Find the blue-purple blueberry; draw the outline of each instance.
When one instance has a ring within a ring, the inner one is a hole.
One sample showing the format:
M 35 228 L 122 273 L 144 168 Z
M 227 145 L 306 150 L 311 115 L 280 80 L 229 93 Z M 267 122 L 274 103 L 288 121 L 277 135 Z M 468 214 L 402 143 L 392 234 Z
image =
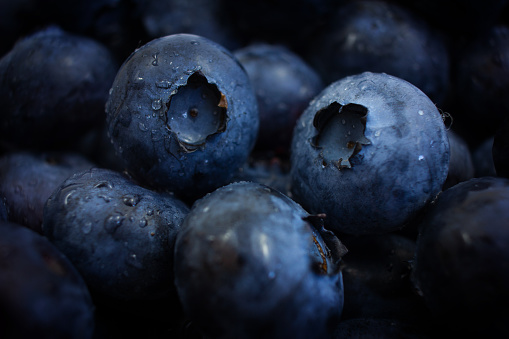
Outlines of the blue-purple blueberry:
M 383 73 L 366 72 L 338 80 L 327 87 L 312 101 L 297 123 L 293 137 L 291 153 L 291 187 L 294 199 L 311 213 L 325 213 L 327 226 L 336 232 L 351 234 L 379 234 L 400 229 L 424 207 L 436 197 L 446 179 L 449 167 L 449 143 L 445 125 L 438 110 L 431 100 L 419 89 L 405 80 Z

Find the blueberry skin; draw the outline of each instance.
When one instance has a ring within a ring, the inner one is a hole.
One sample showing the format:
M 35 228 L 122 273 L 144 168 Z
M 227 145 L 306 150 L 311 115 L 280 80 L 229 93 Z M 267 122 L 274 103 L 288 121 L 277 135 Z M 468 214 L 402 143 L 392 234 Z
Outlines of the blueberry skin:
M 169 194 L 159 194 L 141 187 L 121 173 L 106 169 L 95 168 L 73 175 L 61 184 L 49 198 L 44 207 L 43 234 L 68 257 L 80 272 L 91 289 L 113 300 L 127 301 L 134 300 L 151 300 L 170 296 L 174 293 L 172 264 L 174 241 L 183 219 L 188 211 L 188 206 Z
M 37 232 L 42 234 L 43 209 L 47 199 L 62 182 L 75 173 L 94 167 L 93 163 L 79 153 L 63 152 L 46 152 L 42 153 L 23 151 L 19 151 L 5 154 L 0 157 L 0 192 L 4 197 L 9 210 L 9 221 L 23 225 Z
M 78 139 L 91 129 L 97 126 L 104 120 L 104 106 L 108 97 L 108 91 L 115 76 L 118 66 L 109 50 L 98 42 L 85 36 L 73 35 L 55 26 L 40 30 L 20 40 L 10 51 L 0 59 L 0 121 L 1 145 L 9 149 L 29 148 L 34 149 L 62 149 Z
M 441 116 L 431 100 L 419 89 L 406 81 L 386 74 L 365 72 L 357 75 L 344 78 L 330 85 L 312 101 L 297 123 L 292 141 L 291 166 L 291 181 L 292 197 L 311 213 L 325 213 L 328 227 L 336 232 L 351 234 L 378 234 L 396 230 L 402 227 L 439 193 L 447 176 L 449 161 L 449 141 Z
M 246 160 L 254 145 L 258 130 L 259 120 L 256 99 L 247 74 L 229 51 L 214 42 L 199 36 L 188 34 L 176 34 L 153 40 L 135 51 L 125 62 L 116 76 L 106 108 L 107 118 L 111 140 L 120 157 L 124 159 L 128 170 L 139 180 L 153 187 L 170 190 L 181 196 L 201 196 L 226 183 Z
M 468 180 L 474 177 L 475 170 L 471 152 L 469 146 L 466 141 L 462 136 L 450 129 L 447 131 L 450 147 L 450 159 L 448 175 L 443 187 L 443 190 L 451 187 L 460 182 Z
M 506 319 L 509 315 L 509 276 L 507 268 L 509 264 L 509 208 L 509 180 L 505 178 L 489 177 L 471 179 L 458 184 L 443 192 L 434 203 L 421 224 L 412 272 L 412 279 L 417 290 L 432 313 L 442 325 L 455 332 L 459 330 L 468 334 L 489 337 L 507 337 L 509 330 Z
M 407 9 L 392 2 L 384 1 L 363 0 L 349 2 L 340 6 L 328 21 L 326 28 L 312 40 L 314 45 L 308 52 L 311 64 L 318 70 L 327 85 L 344 77 L 367 71 L 374 72 L 383 72 L 409 81 L 429 96 L 432 100 L 440 105 L 444 102 L 449 86 L 449 53 L 443 37 L 417 15 Z
M 283 45 L 279 44 L 254 43 L 232 52 L 243 66 L 248 74 L 256 94 L 258 104 L 260 120 L 260 128 L 255 148 L 263 150 L 273 150 L 287 156 L 293 130 L 296 122 L 312 98 L 324 88 L 321 78 L 318 73 L 299 56 Z
M 312 226 L 320 218 L 311 216 L 292 200 L 286 196 L 264 185 L 250 182 L 238 182 L 220 188 L 194 203 L 178 235 L 175 248 L 175 280 L 177 291 L 185 312 L 207 337 L 218 338 L 323 338 L 337 322 L 343 306 L 343 294 L 342 277 L 338 264 L 346 249 L 332 233 Z
M 94 315 L 94 305 L 84 280 L 67 258 L 43 236 L 21 225 L 2 221 L 0 227 L 0 337 L 4 339 L 54 338 L 59 339 L 92 339 L 95 324 Z

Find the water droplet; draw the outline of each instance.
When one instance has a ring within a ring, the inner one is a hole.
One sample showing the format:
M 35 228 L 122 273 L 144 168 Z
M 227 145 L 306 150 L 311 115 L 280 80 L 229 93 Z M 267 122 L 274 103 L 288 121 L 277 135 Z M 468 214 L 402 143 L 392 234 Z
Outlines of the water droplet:
M 380 136 L 381 132 L 380 130 L 379 130 L 375 132 L 375 136 L 378 137 Z
M 210 207 L 208 206 L 207 206 L 203 208 L 203 212 L 205 212 L 205 213 L 209 211 Z
M 93 187 L 96 188 L 107 188 L 111 189 L 113 188 L 112 184 L 106 181 L 102 181 L 98 183 Z
M 104 225 L 105 230 L 110 234 L 115 232 L 117 228 L 121 226 L 124 220 L 124 216 L 120 215 L 115 215 L 109 216 Z
M 190 43 L 193 45 L 199 45 L 199 42 L 194 40 L 193 39 Z
M 104 195 L 100 194 L 102 195 L 97 196 L 102 199 L 107 203 L 109 203 L 111 201 L 111 197 L 107 196 L 108 195 Z
M 140 122 L 139 125 L 138 124 L 140 130 L 143 131 L 147 131 L 148 129 L 144 123 Z
M 343 118 L 341 122 L 344 126 L 346 124 L 346 120 L 344 119 Z
M 146 211 L 146 215 L 148 216 L 152 216 L 154 214 L 154 210 L 153 209 L 149 209 Z
M 139 227 L 142 228 L 146 227 L 148 225 L 148 221 L 144 218 L 143 218 L 141 219 L 140 219 L 139 223 Z
M 156 81 L 155 86 L 162 89 L 166 89 L 170 88 L 171 84 L 170 82 L 165 80 L 162 80 L 157 82 Z
M 424 114 L 423 110 L 419 110 L 418 113 L 418 114 L 422 116 L 423 114 L 424 116 Z
M 68 205 L 68 204 L 70 200 L 71 195 L 76 191 L 74 190 L 69 191 L 65 196 L 64 199 L 64 205 Z
M 113 89 L 114 88 L 110 88 L 109 91 L 109 95 L 112 95 Z
M 152 108 L 153 110 L 157 110 L 161 109 L 162 105 L 162 103 L 161 99 L 156 99 L 152 101 Z
M 85 234 L 89 234 L 91 232 L 92 226 L 92 222 L 89 221 L 84 224 L 83 224 L 82 228 L 82 232 Z
M 153 55 L 152 54 L 153 59 L 152 64 L 154 66 L 158 66 L 158 55 L 157 53 Z
M 424 160 L 424 156 L 423 155 L 419 155 L 418 160 L 420 161 Z
M 136 254 L 134 253 L 130 253 L 132 254 L 129 254 L 126 260 L 126 262 L 128 265 L 137 269 L 143 269 L 143 265 L 142 264 L 138 259 Z
M 132 207 L 136 206 L 139 202 L 140 201 L 140 197 L 136 195 L 126 195 L 122 197 L 122 199 L 123 203 L 127 206 Z

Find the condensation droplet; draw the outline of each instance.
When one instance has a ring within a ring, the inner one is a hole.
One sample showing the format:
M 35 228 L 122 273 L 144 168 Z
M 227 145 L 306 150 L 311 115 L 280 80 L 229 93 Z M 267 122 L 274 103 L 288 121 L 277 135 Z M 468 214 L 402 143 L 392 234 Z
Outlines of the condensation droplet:
M 83 224 L 82 228 L 82 232 L 85 234 L 89 234 L 91 232 L 92 226 L 92 222 L 89 221 L 84 224 Z
M 141 218 L 143 219 L 140 219 L 139 223 L 139 227 L 142 228 L 146 227 L 148 224 L 147 220 L 145 218 Z
M 424 160 L 424 156 L 423 155 L 419 155 L 418 160 L 420 161 Z
M 157 110 L 161 109 L 162 105 L 162 103 L 161 99 L 156 99 L 152 101 L 152 108 L 153 110 Z
M 105 230 L 110 234 L 115 232 L 117 228 L 121 226 L 124 220 L 124 217 L 121 215 L 113 215 L 109 217 L 104 225 Z
M 156 82 L 155 86 L 162 89 L 166 89 L 170 88 L 171 85 L 169 81 L 164 80 Z
M 140 130 L 143 131 L 147 131 L 148 129 L 144 123 L 140 122 L 139 125 L 138 124 Z
M 126 206 L 133 207 L 137 205 L 140 200 L 140 197 L 136 195 L 126 195 L 122 197 L 123 202 Z
M 378 130 L 375 132 L 375 136 L 378 137 L 380 136 L 381 132 L 382 131 Z
M 418 114 L 422 116 L 423 114 L 424 116 L 424 114 L 423 110 L 419 110 L 418 113 Z

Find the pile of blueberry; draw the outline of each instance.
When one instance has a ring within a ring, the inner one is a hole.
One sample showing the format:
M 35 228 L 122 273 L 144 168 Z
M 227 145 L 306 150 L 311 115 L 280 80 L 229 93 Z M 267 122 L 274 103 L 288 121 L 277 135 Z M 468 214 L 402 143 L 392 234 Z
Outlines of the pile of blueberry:
M 166 0 L 22 1 L 0 1 L 0 202 L 0 338 L 60 338 L 105 339 L 138 336 L 148 338 L 446 338 L 472 335 L 495 339 L 509 335 L 509 1 L 365 0 Z

